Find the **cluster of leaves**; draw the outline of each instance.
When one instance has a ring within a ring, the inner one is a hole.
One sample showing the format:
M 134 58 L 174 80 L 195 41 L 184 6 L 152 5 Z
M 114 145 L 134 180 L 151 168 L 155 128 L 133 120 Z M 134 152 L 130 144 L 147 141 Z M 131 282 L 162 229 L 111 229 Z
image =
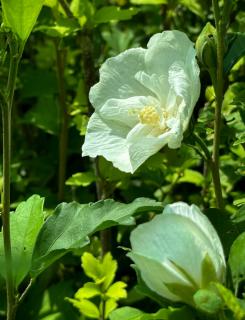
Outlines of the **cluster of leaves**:
M 85 252 L 82 257 L 82 267 L 84 272 L 88 277 L 92 278 L 94 282 L 88 282 L 84 284 L 84 286 L 77 291 L 73 299 L 68 298 L 67 300 L 73 304 L 83 314 L 88 317 L 97 319 L 101 318 L 108 319 L 109 314 L 116 309 L 118 300 L 127 297 L 127 293 L 125 289 L 126 285 L 123 281 L 118 281 L 113 283 L 118 266 L 116 261 L 112 259 L 110 252 L 106 254 L 101 261 L 95 258 L 91 253 Z M 89 300 L 87 300 L 98 296 L 100 297 L 99 307 L 95 306 L 97 305 Z

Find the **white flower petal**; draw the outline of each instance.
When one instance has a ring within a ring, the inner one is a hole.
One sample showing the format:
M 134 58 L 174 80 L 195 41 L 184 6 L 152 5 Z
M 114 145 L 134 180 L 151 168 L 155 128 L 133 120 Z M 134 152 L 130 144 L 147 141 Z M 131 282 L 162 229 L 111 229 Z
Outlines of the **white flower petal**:
M 163 106 L 167 105 L 166 104 L 166 100 L 170 88 L 167 75 L 163 75 L 159 76 L 155 74 L 149 75 L 147 74 L 143 71 L 138 71 L 140 72 L 136 73 L 135 78 L 143 85 L 154 93 Z
M 180 119 L 174 118 L 170 118 L 167 122 L 168 127 L 171 129 L 169 137 L 168 144 L 169 148 L 174 149 L 179 148 L 181 144 L 183 137 L 183 129 L 182 124 Z
M 131 163 L 133 171 L 134 171 L 151 156 L 157 152 L 167 144 L 171 135 L 169 131 L 160 135 L 160 136 L 155 134 L 155 131 L 158 130 L 151 126 L 142 124 L 138 124 L 131 130 L 127 136 L 127 142 L 129 153 Z
M 120 124 L 125 125 L 131 129 L 133 127 L 139 122 L 139 118 L 138 114 L 141 109 L 148 105 L 152 104 L 153 97 L 139 96 L 129 98 L 125 99 L 109 99 L 101 108 L 99 112 L 100 115 L 103 119 L 112 121 L 117 122 Z
M 109 127 L 95 112 L 91 117 L 88 124 L 87 133 L 85 137 L 85 141 L 82 148 L 82 155 L 85 156 L 95 157 L 101 155 L 109 161 L 113 162 L 114 166 L 126 172 L 132 172 L 132 170 L 125 138 L 124 139 L 125 131 L 118 132 L 117 127 L 113 128 Z
M 183 64 L 179 62 L 174 62 L 170 67 L 168 73 L 169 77 L 168 78 L 169 83 L 176 96 L 179 97 L 179 100 L 175 107 L 175 113 L 177 110 L 177 113 L 181 119 L 183 130 L 186 130 L 193 111 L 195 105 L 200 94 L 200 85 L 199 78 L 195 81 L 191 80 L 188 75 Z
M 151 92 L 141 85 L 135 78 L 135 74 L 140 70 L 144 70 L 145 65 L 144 62 L 144 58 L 146 50 L 142 48 L 135 48 L 127 50 L 115 57 L 107 59 L 105 63 L 101 66 L 100 71 L 100 81 L 92 87 L 89 94 L 89 98 L 96 111 L 100 109 L 104 105 L 108 99 L 123 99 L 135 96 L 140 96 L 151 95 Z
M 210 247 L 206 237 L 196 224 L 192 220 L 180 215 L 168 214 L 162 214 L 157 216 L 151 221 L 137 227 L 131 234 L 130 240 L 131 242 L 133 252 L 147 257 L 162 263 L 167 260 L 172 261 L 183 268 L 194 279 L 197 284 L 201 286 L 202 277 L 201 273 L 202 261 L 207 252 L 210 253 Z M 212 251 L 209 257 L 213 258 L 214 255 Z
M 127 254 L 135 263 L 138 267 L 141 274 L 141 276 L 146 285 L 153 291 L 165 298 L 174 301 L 179 301 L 179 299 L 176 295 L 172 294 L 164 284 L 165 283 L 167 277 L 169 281 L 169 279 L 168 275 L 161 263 L 155 260 L 146 257 L 137 253 L 131 252 Z
M 194 59 L 195 55 L 194 45 L 188 38 L 185 33 L 175 30 L 171 31 L 165 31 L 161 33 L 155 34 L 149 41 L 147 45 L 148 49 L 145 56 L 146 70 L 147 74 L 156 74 L 160 75 L 164 74 L 167 75 L 170 67 L 175 61 L 183 61 L 188 68 L 191 66 L 188 65 L 191 55 Z
M 197 206 L 193 205 L 189 206 L 189 205 L 183 202 L 176 202 L 178 203 L 171 204 L 166 206 L 163 212 L 163 214 L 181 215 L 193 221 L 198 227 L 206 236 L 206 241 L 213 250 L 214 251 L 212 257 L 217 271 L 222 270 L 220 275 L 221 279 L 219 280 L 223 280 L 223 276 L 224 276 L 223 272 L 226 266 L 224 254 L 223 250 L 222 245 L 216 231 L 208 219 L 200 210 Z

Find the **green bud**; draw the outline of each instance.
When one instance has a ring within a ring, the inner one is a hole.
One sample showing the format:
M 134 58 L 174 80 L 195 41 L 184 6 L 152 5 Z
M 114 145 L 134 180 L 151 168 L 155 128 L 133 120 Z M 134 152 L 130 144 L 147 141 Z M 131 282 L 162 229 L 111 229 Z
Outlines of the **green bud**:
M 193 297 L 194 303 L 195 301 L 196 308 L 208 314 L 215 314 L 221 309 L 223 304 L 222 300 L 215 292 L 205 289 L 201 289 L 197 291 Z
M 217 64 L 217 54 L 216 33 L 216 29 L 208 22 L 200 34 L 196 42 L 196 46 L 197 56 L 199 60 L 202 64 L 209 72 L 212 78 L 212 80 L 215 75 L 215 72 Z

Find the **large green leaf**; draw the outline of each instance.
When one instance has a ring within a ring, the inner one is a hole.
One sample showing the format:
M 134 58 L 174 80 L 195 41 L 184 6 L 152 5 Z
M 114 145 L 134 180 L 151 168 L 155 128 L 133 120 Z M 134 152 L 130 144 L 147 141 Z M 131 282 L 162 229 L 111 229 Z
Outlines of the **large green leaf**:
M 15 286 L 17 287 L 29 272 L 31 265 L 32 255 L 36 240 L 38 234 L 42 226 L 44 218 L 43 207 L 44 199 L 39 197 L 38 195 L 34 195 L 26 201 L 19 204 L 15 212 L 11 213 L 10 220 L 11 236 L 12 248 L 13 270 Z M 0 231 L 0 272 L 4 278 L 5 276 L 5 264 L 3 244 L 3 235 Z
M 245 33 L 235 33 L 231 35 L 230 34 L 229 48 L 225 56 L 224 61 L 224 69 L 225 73 L 228 73 L 233 66 L 245 53 Z
M 193 320 L 195 319 L 193 315 L 189 309 L 184 307 L 185 308 L 176 309 L 172 308 L 170 309 L 166 309 L 164 308 L 159 310 L 155 313 L 146 313 L 138 309 L 130 307 L 122 307 L 110 313 L 109 318 L 111 320 L 172 320 Z
M 17 34 L 22 41 L 26 41 L 30 34 L 35 24 L 43 4 L 45 0 L 1 0 L 5 23 L 11 28 L 13 32 Z
M 231 248 L 229 258 L 229 263 L 231 270 L 232 278 L 236 293 L 237 292 L 240 282 L 245 280 L 245 232 L 243 232 L 243 233 L 239 235 L 237 239 L 234 242 Z
M 118 224 L 127 225 L 134 223 L 134 219 L 132 215 L 137 213 L 146 212 L 150 210 L 159 211 L 163 209 L 160 203 L 150 199 L 144 198 L 139 198 L 129 204 L 123 204 L 110 199 L 89 204 L 79 204 L 75 202 L 69 203 L 63 203 L 58 206 L 52 216 L 48 218 L 39 234 L 34 252 L 31 271 L 32 276 L 36 276 L 46 268 L 53 262 L 70 250 L 83 247 L 89 243 L 89 236 L 95 232 Z

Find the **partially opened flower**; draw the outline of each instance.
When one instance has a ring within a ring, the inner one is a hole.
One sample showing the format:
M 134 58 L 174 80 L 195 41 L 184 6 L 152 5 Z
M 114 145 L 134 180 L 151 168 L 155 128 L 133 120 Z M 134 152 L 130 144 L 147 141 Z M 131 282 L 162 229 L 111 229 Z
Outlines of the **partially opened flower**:
M 83 149 L 83 156 L 88 155 L 94 157 L 101 155 L 112 162 L 114 166 L 125 172 L 133 172 L 147 159 L 167 144 L 171 149 L 180 147 L 184 132 L 187 127 L 200 92 L 199 69 L 196 62 L 193 44 L 184 33 L 177 31 L 166 31 L 155 35 L 150 40 L 146 49 L 141 48 L 129 49 L 115 57 L 108 59 L 102 66 L 100 70 L 100 81 L 91 88 L 89 97 L 95 111 L 89 121 Z
M 209 221 L 194 204 L 190 206 L 182 202 L 177 202 L 166 206 L 162 214 L 156 216 L 150 221 L 139 226 L 132 232 L 130 240 L 131 240 L 132 250 L 128 255 L 134 262 L 143 280 L 148 287 L 159 295 L 170 300 L 184 302 L 194 306 L 195 304 L 193 297 L 199 290 L 208 288 L 211 282 L 223 282 L 224 280 L 226 267 L 224 255 L 221 243 L 215 230 Z

